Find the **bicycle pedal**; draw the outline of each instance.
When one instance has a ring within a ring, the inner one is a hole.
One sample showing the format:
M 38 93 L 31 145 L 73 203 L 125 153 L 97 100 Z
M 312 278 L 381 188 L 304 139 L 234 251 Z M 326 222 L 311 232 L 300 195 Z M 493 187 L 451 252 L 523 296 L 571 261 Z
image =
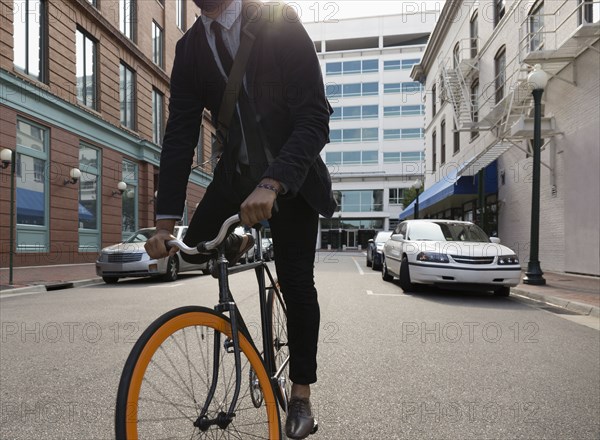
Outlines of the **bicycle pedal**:
M 229 354 L 234 353 L 234 345 L 233 340 L 228 338 L 225 342 L 224 340 L 224 348 L 226 352 L 227 353 Z

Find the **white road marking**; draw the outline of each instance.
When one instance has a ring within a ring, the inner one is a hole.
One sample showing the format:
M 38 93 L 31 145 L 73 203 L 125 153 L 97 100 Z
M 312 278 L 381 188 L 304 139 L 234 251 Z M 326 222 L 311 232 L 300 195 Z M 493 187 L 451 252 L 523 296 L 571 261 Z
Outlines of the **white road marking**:
M 185 285 L 183 284 L 185 283 L 178 283 L 174 284 L 167 284 L 169 285 L 164 284 L 158 285 L 150 286 L 148 287 L 155 288 L 172 288 Z
M 357 268 L 360 275 L 365 275 L 364 271 L 362 269 L 359 264 L 353 256 L 352 259 L 354 262 Z
M 405 297 L 408 295 L 400 294 L 395 294 L 377 293 L 373 293 L 373 291 L 369 290 L 367 290 L 367 295 L 374 296 L 386 296 L 401 297 Z

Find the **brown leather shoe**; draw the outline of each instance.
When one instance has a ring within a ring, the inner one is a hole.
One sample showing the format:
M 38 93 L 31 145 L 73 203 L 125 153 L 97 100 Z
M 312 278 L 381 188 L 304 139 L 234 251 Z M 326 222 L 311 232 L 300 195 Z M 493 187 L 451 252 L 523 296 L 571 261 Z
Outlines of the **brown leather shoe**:
M 292 397 L 289 402 L 288 406 L 288 410 L 285 428 L 287 437 L 291 439 L 303 439 L 309 436 L 313 431 L 315 425 L 315 421 L 312 412 L 310 401 L 308 398 L 304 398 Z

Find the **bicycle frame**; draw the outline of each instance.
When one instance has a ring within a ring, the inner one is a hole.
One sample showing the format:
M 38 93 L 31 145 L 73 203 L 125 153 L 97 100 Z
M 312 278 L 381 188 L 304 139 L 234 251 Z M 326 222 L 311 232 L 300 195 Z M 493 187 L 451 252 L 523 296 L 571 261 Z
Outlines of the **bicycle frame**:
M 220 313 L 228 312 L 231 324 L 232 340 L 223 342 L 227 351 L 234 354 L 236 377 L 234 393 L 226 414 L 222 412 L 215 418 L 211 420 L 206 417 L 210 404 L 213 400 L 218 380 L 220 361 L 218 354 L 220 350 L 221 342 L 220 334 L 215 334 L 212 382 L 206 400 L 198 418 L 193 424 L 204 432 L 211 426 L 215 424 L 224 430 L 235 417 L 234 409 L 237 403 L 242 384 L 241 362 L 238 331 L 241 331 L 250 336 L 248 329 L 237 307 L 229 286 L 229 275 L 255 269 L 259 290 L 259 298 L 263 344 L 263 360 L 267 372 L 274 386 L 280 384 L 276 383 L 285 363 L 279 371 L 272 371 L 275 364 L 272 356 L 272 352 L 267 345 L 272 339 L 272 320 L 267 303 L 267 289 L 276 289 L 276 283 L 267 265 L 262 258 L 262 251 L 261 228 L 256 228 L 257 234 L 257 240 L 255 254 L 260 257 L 260 261 L 239 266 L 228 267 L 228 262 L 225 256 L 225 245 L 223 241 L 217 246 L 217 276 L 219 288 L 219 303 L 213 308 Z M 276 393 L 280 404 L 285 410 L 287 405 L 282 401 L 280 393 Z M 265 274 L 268 278 L 271 286 L 267 288 Z M 251 344 L 258 350 L 253 340 L 249 337 Z M 210 249 L 210 244 L 204 248 Z M 202 250 L 202 244 L 197 248 Z

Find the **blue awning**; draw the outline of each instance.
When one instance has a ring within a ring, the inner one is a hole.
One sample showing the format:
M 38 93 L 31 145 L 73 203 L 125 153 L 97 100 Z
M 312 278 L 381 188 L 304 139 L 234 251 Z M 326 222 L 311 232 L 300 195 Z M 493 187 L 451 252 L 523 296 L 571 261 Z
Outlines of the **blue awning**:
M 80 220 L 90 220 L 94 219 L 94 215 L 86 208 L 80 202 L 79 204 L 78 211 L 78 215 Z
M 419 210 L 423 210 L 453 195 L 477 194 L 478 182 L 477 177 L 469 176 L 458 177 L 461 168 L 454 168 L 437 182 L 419 195 Z M 485 168 L 485 193 L 488 194 L 497 191 L 497 162 L 495 161 Z M 403 210 L 399 217 L 400 220 L 404 220 L 411 216 L 414 216 L 414 209 L 415 201 Z
M 30 190 L 23 188 L 16 188 L 16 201 L 17 215 L 21 216 L 40 217 L 44 216 L 45 208 L 44 192 Z

